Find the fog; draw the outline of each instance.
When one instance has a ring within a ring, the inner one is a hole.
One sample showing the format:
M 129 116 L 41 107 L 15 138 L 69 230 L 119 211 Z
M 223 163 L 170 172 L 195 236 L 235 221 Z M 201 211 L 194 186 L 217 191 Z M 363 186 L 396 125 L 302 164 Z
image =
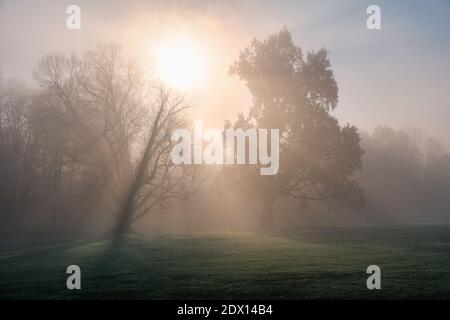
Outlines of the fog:
M 57 234 L 65 235 L 147 233 L 184 233 L 226 231 L 246 231 L 353 225 L 446 224 L 450 222 L 450 130 L 448 125 L 450 93 L 447 89 L 450 71 L 448 37 L 449 5 L 443 0 L 431 9 L 415 2 L 396 5 L 382 1 L 384 28 L 375 34 L 365 30 L 365 1 L 358 4 L 344 2 L 338 6 L 330 1 L 318 6 L 312 1 L 287 2 L 251 1 L 242 6 L 233 1 L 174 1 L 154 2 L 132 1 L 126 5 L 117 1 L 100 2 L 78 1 L 82 14 L 82 30 L 68 30 L 65 26 L 67 1 L 40 1 L 0 1 L 0 228 L 2 236 Z M 274 177 L 260 177 L 253 166 L 232 166 L 206 165 L 176 166 L 169 159 L 174 143 L 170 138 L 171 131 L 180 127 L 190 128 L 194 120 L 202 121 L 206 128 L 243 127 L 279 128 L 282 133 L 280 173 Z M 171 88 L 159 80 L 155 50 L 168 38 L 181 33 L 187 35 L 202 54 L 206 72 L 204 82 L 190 88 Z

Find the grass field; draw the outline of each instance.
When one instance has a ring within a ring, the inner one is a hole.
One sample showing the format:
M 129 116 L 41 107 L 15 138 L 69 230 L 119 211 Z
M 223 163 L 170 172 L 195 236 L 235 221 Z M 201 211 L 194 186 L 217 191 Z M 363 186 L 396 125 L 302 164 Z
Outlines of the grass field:
M 48 240 L 39 242 L 0 243 L 0 299 L 186 299 L 242 298 L 309 299 L 325 298 L 352 299 L 357 298 L 380 299 L 416 298 L 450 299 L 450 226 L 406 226 L 401 227 L 362 227 L 302 230 L 274 234 L 250 233 L 207 233 L 185 236 L 138 236 L 127 239 L 122 249 L 113 251 L 105 239 L 93 238 L 82 240 Z M 67 290 L 65 269 L 72 264 L 79 265 L 82 271 L 82 290 Z M 382 290 L 367 290 L 366 285 L 366 267 L 372 264 L 381 266 Z

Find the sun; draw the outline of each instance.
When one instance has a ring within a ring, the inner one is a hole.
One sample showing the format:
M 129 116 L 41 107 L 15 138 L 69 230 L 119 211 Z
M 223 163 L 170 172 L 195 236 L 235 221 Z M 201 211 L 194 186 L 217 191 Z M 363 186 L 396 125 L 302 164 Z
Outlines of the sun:
M 176 37 L 172 37 L 157 49 L 156 53 L 158 73 L 163 82 L 169 86 L 182 90 L 189 89 L 200 86 L 205 80 L 205 65 L 206 57 L 200 46 L 187 37 L 178 36 Z

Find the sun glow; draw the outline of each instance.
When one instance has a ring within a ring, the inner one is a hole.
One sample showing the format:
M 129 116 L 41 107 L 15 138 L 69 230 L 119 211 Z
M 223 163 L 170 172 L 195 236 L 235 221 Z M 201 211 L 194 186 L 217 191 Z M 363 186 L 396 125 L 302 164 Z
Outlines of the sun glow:
M 205 80 L 205 72 L 206 56 L 199 46 L 188 38 L 184 37 L 173 37 L 157 49 L 157 54 L 158 72 L 160 77 L 167 85 L 181 89 L 188 89 L 202 85 Z

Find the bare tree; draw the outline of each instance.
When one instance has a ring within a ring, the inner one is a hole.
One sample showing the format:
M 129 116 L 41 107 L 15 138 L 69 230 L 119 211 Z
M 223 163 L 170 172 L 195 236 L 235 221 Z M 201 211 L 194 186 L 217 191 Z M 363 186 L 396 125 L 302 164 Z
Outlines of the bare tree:
M 129 231 L 132 223 L 169 199 L 175 197 L 185 197 L 194 189 L 194 184 L 188 186 L 187 181 L 194 181 L 194 168 L 175 167 L 169 158 L 172 144 L 170 138 L 171 130 L 182 124 L 183 112 L 187 107 L 182 97 L 172 98 L 170 92 L 161 85 L 156 86 L 150 85 L 143 80 L 138 67 L 120 55 L 119 48 L 113 45 L 107 45 L 80 58 L 75 56 L 49 55 L 42 58 L 35 74 L 36 79 L 59 108 L 71 136 L 67 139 L 72 143 L 66 156 L 97 180 L 96 197 L 110 203 L 110 211 L 117 215 L 117 223 L 114 229 L 114 239 Z
M 157 100 L 153 102 L 154 108 L 152 114 L 154 114 L 140 159 L 138 163 L 123 203 L 114 236 L 116 241 L 130 229 L 132 223 L 149 212 L 156 206 L 164 206 L 167 200 L 175 198 L 188 199 L 198 188 L 201 181 L 198 177 L 198 171 L 195 167 L 174 165 L 170 155 L 174 143 L 171 139 L 172 131 L 178 128 L 186 127 L 186 123 L 183 119 L 182 114 L 187 107 L 184 103 L 184 99 L 179 97 L 171 98 L 170 92 L 160 85 L 157 89 Z
M 2 218 L 4 226 L 9 225 L 9 231 L 15 231 L 24 218 L 24 215 L 36 192 L 39 183 L 37 167 L 39 162 L 38 157 L 39 146 L 37 138 L 33 133 L 33 127 L 31 121 L 31 107 L 32 103 L 31 92 L 25 88 L 25 86 L 16 82 L 9 82 L 4 84 L 0 83 L 0 178 L 1 182 L 0 187 L 0 196 L 2 207 Z

